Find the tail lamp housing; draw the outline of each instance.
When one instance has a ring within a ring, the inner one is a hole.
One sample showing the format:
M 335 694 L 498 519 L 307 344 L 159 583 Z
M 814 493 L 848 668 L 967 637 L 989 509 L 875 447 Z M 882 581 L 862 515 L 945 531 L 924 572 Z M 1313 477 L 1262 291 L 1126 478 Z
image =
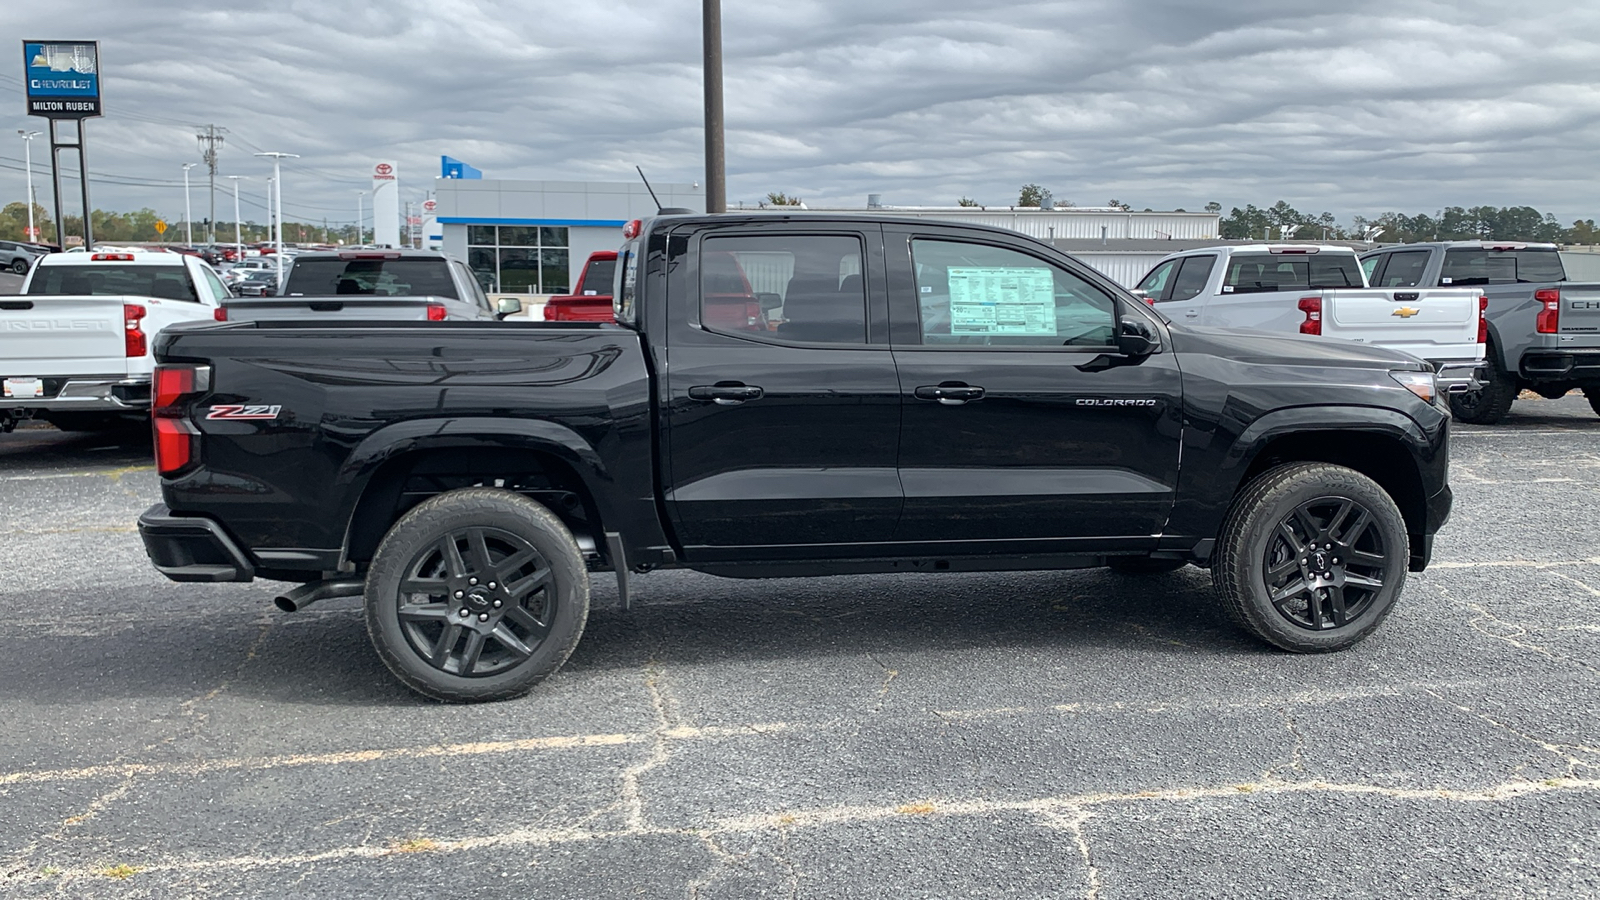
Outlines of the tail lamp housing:
M 1535 291 L 1534 300 L 1540 304 L 1540 308 L 1536 316 L 1536 332 L 1542 334 L 1555 334 L 1559 332 L 1560 289 L 1542 289 Z
M 1299 327 L 1300 334 L 1322 335 L 1322 297 L 1318 296 L 1302 297 L 1298 302 L 1298 308 L 1306 317 Z
M 145 356 L 148 351 L 148 337 L 142 330 L 141 322 L 147 315 L 146 307 L 139 304 L 123 304 L 125 327 L 125 356 L 129 358 L 137 358 Z
M 159 474 L 166 476 L 174 475 L 190 467 L 198 458 L 200 433 L 187 418 L 187 400 L 210 390 L 211 367 L 182 364 L 164 365 L 155 367 L 152 394 L 152 420 L 156 463 Z
M 447 309 L 443 304 L 433 303 L 427 304 L 427 321 L 445 321 L 447 318 Z
M 1488 327 L 1486 314 L 1488 303 L 1488 299 L 1486 295 L 1480 294 L 1479 299 L 1478 334 L 1477 342 L 1481 344 L 1487 344 L 1488 340 Z

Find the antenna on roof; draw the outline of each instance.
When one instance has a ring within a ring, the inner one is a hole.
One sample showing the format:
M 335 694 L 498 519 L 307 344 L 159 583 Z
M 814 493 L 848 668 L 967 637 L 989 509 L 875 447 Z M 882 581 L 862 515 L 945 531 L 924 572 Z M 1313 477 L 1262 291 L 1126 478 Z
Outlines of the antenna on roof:
M 647 178 L 642 171 L 641 167 L 636 164 L 636 169 L 650 194 L 658 209 L 658 214 L 663 208 L 653 190 Z

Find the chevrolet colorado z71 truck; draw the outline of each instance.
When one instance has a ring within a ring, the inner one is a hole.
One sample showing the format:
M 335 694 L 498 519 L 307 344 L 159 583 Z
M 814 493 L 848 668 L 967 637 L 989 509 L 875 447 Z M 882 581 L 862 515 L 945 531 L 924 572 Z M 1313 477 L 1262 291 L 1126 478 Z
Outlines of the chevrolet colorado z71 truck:
M 1600 283 L 1569 282 L 1558 248 L 1553 244 L 1495 241 L 1450 241 L 1391 246 L 1364 254 L 1361 261 L 1373 284 L 1388 288 L 1474 287 L 1484 294 L 1484 337 L 1488 361 L 1481 384 L 1468 392 L 1451 394 L 1448 402 L 1456 419 L 1475 424 L 1494 424 L 1506 415 L 1523 388 L 1553 399 L 1581 387 L 1595 411 L 1600 414 Z
M 1374 631 L 1398 599 L 1408 570 L 1421 571 L 1452 503 L 1446 475 L 1448 419 L 1427 364 L 1401 353 L 1335 340 L 1226 331 L 1172 323 L 1108 279 L 1034 239 L 998 229 L 873 217 L 727 214 L 657 217 L 627 226 L 617 268 L 615 323 L 246 322 L 168 330 L 158 342 L 155 433 L 164 500 L 139 519 L 154 566 L 176 581 L 301 581 L 277 603 L 289 610 L 328 596 L 364 595 L 366 627 L 382 660 L 406 684 L 429 697 L 466 702 L 521 695 L 564 663 L 586 624 L 590 570 L 613 570 L 626 607 L 629 574 L 669 565 L 735 577 L 1107 567 L 1130 574 L 1209 566 L 1223 606 L 1248 632 L 1300 653 L 1344 649 Z

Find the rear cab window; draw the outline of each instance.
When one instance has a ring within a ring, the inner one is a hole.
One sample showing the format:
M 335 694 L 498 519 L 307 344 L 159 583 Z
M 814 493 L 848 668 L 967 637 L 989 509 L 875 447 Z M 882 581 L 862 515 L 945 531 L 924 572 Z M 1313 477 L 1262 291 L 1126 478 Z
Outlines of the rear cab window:
M 617 261 L 613 259 L 597 259 L 588 262 L 582 278 L 582 294 L 586 296 L 596 296 L 611 293 Z
M 1463 247 L 1446 249 L 1440 279 L 1440 285 L 1462 286 L 1521 283 L 1551 283 L 1565 281 L 1566 275 L 1557 250 L 1553 248 L 1498 249 Z
M 29 295 L 121 295 L 201 302 L 192 281 L 183 265 L 150 265 L 105 261 L 85 264 L 51 265 L 41 266 L 34 272 L 27 291 Z
M 1378 278 L 1372 281 L 1372 286 L 1382 288 L 1420 286 L 1431 252 L 1423 249 L 1415 251 L 1397 251 L 1386 255 L 1386 261 Z
M 302 258 L 293 262 L 284 293 L 291 296 L 368 295 L 385 296 L 437 296 L 449 299 L 460 299 L 445 258 L 333 258 Z
M 1221 292 L 1235 294 L 1315 289 L 1364 288 L 1365 284 L 1361 269 L 1354 254 L 1302 253 L 1298 254 L 1276 253 L 1252 253 L 1232 256 L 1229 260 Z

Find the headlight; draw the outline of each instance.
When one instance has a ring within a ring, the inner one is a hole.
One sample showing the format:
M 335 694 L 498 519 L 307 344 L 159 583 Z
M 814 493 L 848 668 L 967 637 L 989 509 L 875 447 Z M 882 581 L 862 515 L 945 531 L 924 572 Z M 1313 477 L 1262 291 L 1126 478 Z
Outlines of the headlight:
M 1435 374 L 1431 372 L 1405 370 L 1389 372 L 1391 378 L 1405 388 L 1426 402 L 1433 403 L 1438 393 L 1435 380 Z

